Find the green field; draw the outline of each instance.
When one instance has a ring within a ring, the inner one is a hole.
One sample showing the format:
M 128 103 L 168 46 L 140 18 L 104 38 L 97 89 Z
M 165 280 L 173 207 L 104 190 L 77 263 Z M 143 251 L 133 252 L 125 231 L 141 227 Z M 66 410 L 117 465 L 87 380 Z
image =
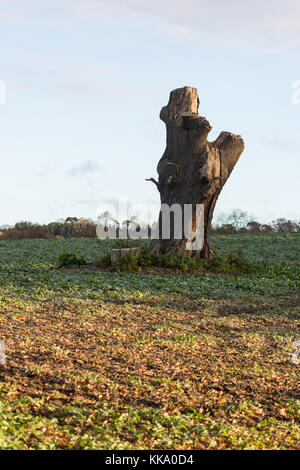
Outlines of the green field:
M 58 255 L 65 249 L 90 261 L 108 252 L 111 242 L 89 239 L 0 241 L 0 339 L 6 344 L 6 366 L 0 366 L 0 449 L 300 449 L 300 419 L 299 366 L 291 362 L 292 342 L 299 339 L 300 233 L 261 235 L 218 235 L 213 238 L 218 255 L 224 256 L 236 248 L 243 248 L 251 262 L 265 266 L 260 272 L 245 275 L 211 274 L 182 274 L 114 273 L 98 271 L 62 270 L 57 268 Z

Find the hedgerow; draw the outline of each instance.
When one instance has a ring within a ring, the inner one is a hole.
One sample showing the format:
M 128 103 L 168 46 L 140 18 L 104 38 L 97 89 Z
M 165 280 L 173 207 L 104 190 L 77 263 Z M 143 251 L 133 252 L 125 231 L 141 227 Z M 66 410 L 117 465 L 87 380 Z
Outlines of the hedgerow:
M 263 265 L 253 264 L 247 260 L 245 252 L 241 249 L 231 251 L 224 259 L 217 256 L 211 259 L 203 259 L 198 256 L 189 257 L 184 255 L 174 254 L 153 254 L 148 247 L 143 247 L 135 254 L 130 254 L 123 256 L 113 264 L 111 260 L 109 253 L 96 261 L 97 266 L 105 268 L 110 267 L 115 272 L 121 272 L 126 271 L 135 272 L 140 271 L 144 268 L 158 267 L 163 268 L 169 268 L 179 272 L 199 271 L 206 271 L 219 272 L 233 274 L 251 273 L 256 272 L 262 269 Z

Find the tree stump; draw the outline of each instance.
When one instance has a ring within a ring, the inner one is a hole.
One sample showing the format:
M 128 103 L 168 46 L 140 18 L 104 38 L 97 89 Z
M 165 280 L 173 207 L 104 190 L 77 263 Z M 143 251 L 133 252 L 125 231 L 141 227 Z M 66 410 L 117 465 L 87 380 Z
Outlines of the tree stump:
M 216 202 L 222 189 L 244 149 L 244 143 L 242 138 L 229 132 L 222 132 L 214 142 L 208 142 L 207 137 L 212 127 L 206 118 L 198 115 L 199 100 L 197 89 L 190 87 L 184 87 L 171 91 L 168 105 L 162 108 L 160 115 L 161 120 L 166 123 L 167 139 L 166 149 L 156 168 L 159 176 L 158 182 L 153 178 L 148 180 L 155 183 L 159 191 L 162 204 L 172 205 L 179 204 L 183 210 L 185 204 L 192 204 L 192 220 L 193 232 L 198 231 L 196 216 L 197 205 L 204 204 L 204 218 L 203 245 L 200 250 L 186 250 L 186 240 L 184 234 L 179 240 L 174 232 L 174 227 L 171 223 L 169 239 L 163 239 L 161 235 L 161 215 L 159 222 L 159 238 L 151 241 L 151 250 L 156 253 L 180 253 L 191 257 L 197 253 L 204 259 L 213 256 L 210 237 L 211 223 Z
M 111 260 L 112 264 L 115 264 L 121 257 L 131 255 L 135 255 L 142 249 L 139 247 L 135 247 L 131 248 L 127 248 L 115 249 L 111 249 Z

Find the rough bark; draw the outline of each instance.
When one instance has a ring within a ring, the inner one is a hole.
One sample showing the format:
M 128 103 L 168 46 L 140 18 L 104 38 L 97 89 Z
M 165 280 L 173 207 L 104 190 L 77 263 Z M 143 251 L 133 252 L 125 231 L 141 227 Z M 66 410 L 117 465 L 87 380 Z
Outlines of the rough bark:
M 213 256 L 210 238 L 211 223 L 216 202 L 222 188 L 226 182 L 244 149 L 244 143 L 241 137 L 228 132 L 222 132 L 214 142 L 208 142 L 207 137 L 211 129 L 209 122 L 198 114 L 199 100 L 196 88 L 184 87 L 171 92 L 168 105 L 162 108 L 160 115 L 161 120 L 166 123 L 167 139 L 166 149 L 157 167 L 159 178 L 156 182 L 152 177 L 149 181 L 155 182 L 160 193 L 161 203 L 171 206 L 176 203 L 183 208 L 185 204 L 192 204 L 193 210 L 193 231 L 197 230 L 195 223 L 196 204 L 204 204 L 204 243 L 200 254 L 204 259 Z M 160 238 L 152 241 L 152 251 L 159 253 L 183 253 L 189 256 L 195 255 L 195 251 L 186 251 L 186 238 L 178 239 L 174 237 L 174 231 L 171 225 L 171 237 L 167 240 Z

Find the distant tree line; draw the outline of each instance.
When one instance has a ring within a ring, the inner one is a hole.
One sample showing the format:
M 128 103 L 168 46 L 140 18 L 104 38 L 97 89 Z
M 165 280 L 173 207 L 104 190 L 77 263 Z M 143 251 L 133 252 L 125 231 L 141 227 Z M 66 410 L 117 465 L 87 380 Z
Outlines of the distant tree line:
M 4 226 L 0 227 L 0 240 L 42 239 L 77 238 L 97 238 L 96 229 L 97 225 L 101 224 L 104 229 L 108 226 L 115 226 L 117 233 L 122 227 L 127 229 L 144 225 L 138 222 L 137 217 L 132 217 L 120 223 L 107 212 L 98 217 L 96 222 L 90 219 L 71 217 L 44 225 L 23 221 L 17 223 L 13 226 Z M 277 233 L 300 232 L 300 221 L 297 222 L 283 218 L 279 218 L 267 224 L 257 222 L 253 217 L 239 209 L 235 209 L 228 215 L 220 215 L 217 220 L 212 229 L 212 233 L 223 234 L 248 233 Z
M 90 220 L 82 220 L 74 218 L 69 218 L 64 221 L 53 222 L 48 224 L 42 225 L 24 221 L 16 223 L 14 226 L 6 226 L 0 227 L 0 240 L 9 240 L 32 239 L 48 239 L 71 238 L 96 238 L 96 223 Z
M 216 224 L 214 224 L 212 229 L 213 233 L 225 234 L 244 233 L 285 233 L 300 232 L 300 221 L 295 221 L 284 218 L 279 218 L 269 223 L 259 223 L 254 217 L 239 209 L 235 209 L 228 215 L 223 214 L 218 217 Z

